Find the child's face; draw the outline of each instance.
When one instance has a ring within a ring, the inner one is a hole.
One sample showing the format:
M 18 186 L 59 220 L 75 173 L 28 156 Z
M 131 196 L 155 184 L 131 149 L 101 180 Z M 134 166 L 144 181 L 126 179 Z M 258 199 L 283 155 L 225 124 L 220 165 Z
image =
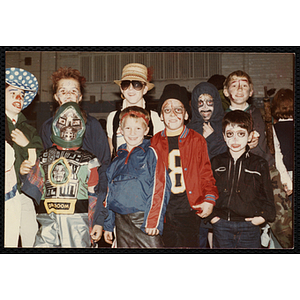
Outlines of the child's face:
M 162 106 L 161 119 L 164 123 L 168 131 L 176 131 L 184 126 L 184 121 L 188 119 L 188 115 L 185 109 L 183 104 L 179 100 L 175 99 L 167 99 Z
M 127 150 L 130 151 L 135 147 L 139 145 L 143 142 L 144 136 L 145 134 L 146 136 L 149 130 L 149 127 L 146 127 L 144 120 L 141 118 L 135 118 L 128 116 L 127 116 L 123 122 L 123 124 L 121 128 L 121 132 L 123 135 L 127 145 Z
M 236 106 L 245 104 L 247 100 L 251 97 L 253 93 L 253 89 L 248 80 L 246 77 L 241 77 L 233 76 L 232 80 L 230 82 L 228 87 L 224 87 L 223 91 L 225 96 L 229 98 L 231 102 L 231 105 L 236 105 Z
M 16 115 L 20 113 L 23 107 L 24 102 L 24 98 L 25 94 L 24 90 L 20 89 L 17 88 L 12 86 L 8 86 L 5 91 L 5 105 L 6 105 L 5 109 L 11 116 Z
M 214 108 L 214 103 L 213 98 L 211 95 L 207 94 L 201 94 L 198 99 L 198 110 L 200 114 L 205 122 L 209 121 L 212 115 Z
M 124 97 L 129 104 L 131 105 L 135 105 L 139 103 L 143 98 L 143 96 L 147 93 L 148 89 L 148 87 L 144 85 L 142 89 L 140 90 L 138 90 L 134 89 L 133 85 L 131 83 L 130 85 L 126 90 L 122 90 L 122 88 L 121 87 L 121 91 L 124 96 Z
M 225 129 L 224 139 L 229 149 L 229 150 L 233 157 L 238 157 L 244 153 L 246 148 L 246 146 L 251 139 L 252 137 L 252 133 L 249 135 L 246 129 L 242 128 L 239 126 L 235 124 L 228 124 Z
M 54 98 L 58 101 L 59 105 L 61 105 L 68 102 L 74 102 L 78 103 L 82 100 L 82 96 L 80 90 L 80 83 L 76 80 L 72 78 L 67 78 L 69 79 L 63 79 L 59 80 L 56 93 L 54 94 Z

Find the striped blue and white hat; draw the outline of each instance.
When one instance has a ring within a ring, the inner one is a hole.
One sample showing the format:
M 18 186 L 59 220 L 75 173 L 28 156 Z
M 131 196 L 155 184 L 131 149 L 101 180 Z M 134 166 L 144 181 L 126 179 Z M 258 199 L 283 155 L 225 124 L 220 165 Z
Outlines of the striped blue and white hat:
M 35 97 L 38 91 L 38 83 L 37 79 L 34 75 L 27 71 L 23 69 L 17 68 L 7 68 L 6 71 L 6 77 L 5 79 L 6 83 L 17 88 L 24 90 L 25 94 L 23 107 L 22 110 L 28 106 L 32 101 Z

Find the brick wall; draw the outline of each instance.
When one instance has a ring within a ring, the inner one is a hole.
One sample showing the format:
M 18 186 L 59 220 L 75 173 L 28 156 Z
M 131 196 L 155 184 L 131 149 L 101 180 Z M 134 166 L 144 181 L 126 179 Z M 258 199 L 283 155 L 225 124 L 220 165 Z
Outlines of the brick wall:
M 238 54 L 222 53 L 222 74 L 227 76 L 233 71 L 241 69 L 249 74 L 254 84 L 254 97 L 259 98 L 264 97 L 264 86 L 267 86 L 268 89 L 275 88 L 278 90 L 281 88 L 288 88 L 293 89 L 293 65 L 294 55 L 290 54 L 268 53 L 264 54 L 254 53 L 242 53 Z

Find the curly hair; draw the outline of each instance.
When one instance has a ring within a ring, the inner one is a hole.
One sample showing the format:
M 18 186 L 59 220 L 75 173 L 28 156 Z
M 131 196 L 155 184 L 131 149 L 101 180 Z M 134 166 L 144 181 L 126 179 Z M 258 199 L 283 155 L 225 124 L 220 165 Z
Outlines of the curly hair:
M 70 67 L 61 67 L 51 75 L 51 79 L 53 84 L 53 89 L 54 93 L 56 93 L 58 85 L 58 82 L 62 79 L 68 79 L 72 78 L 78 81 L 80 85 L 80 90 L 81 94 L 82 94 L 85 87 L 86 79 L 83 75 L 82 77 L 80 73 L 77 69 L 74 69 Z
M 292 90 L 282 88 L 276 93 L 272 101 L 271 112 L 273 118 L 277 120 L 281 118 L 283 119 L 287 119 L 293 117 L 294 113 L 294 94 Z

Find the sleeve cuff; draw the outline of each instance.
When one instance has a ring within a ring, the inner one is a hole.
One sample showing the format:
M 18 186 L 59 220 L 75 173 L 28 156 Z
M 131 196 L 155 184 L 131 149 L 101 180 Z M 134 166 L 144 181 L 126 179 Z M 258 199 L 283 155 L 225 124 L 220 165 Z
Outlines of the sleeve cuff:
M 216 201 L 215 195 L 209 194 L 205 196 L 204 202 L 207 202 L 213 204 L 215 207 Z

